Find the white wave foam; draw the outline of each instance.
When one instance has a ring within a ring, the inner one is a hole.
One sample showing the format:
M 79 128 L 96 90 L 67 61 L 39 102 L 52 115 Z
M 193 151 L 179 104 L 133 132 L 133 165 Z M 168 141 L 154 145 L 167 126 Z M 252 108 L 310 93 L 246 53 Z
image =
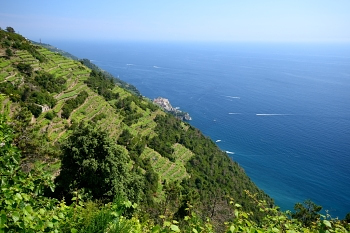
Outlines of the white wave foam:
M 216 140 L 216 142 L 221 142 L 221 140 Z
M 225 97 L 233 99 L 240 99 L 240 97 L 236 96 L 225 96 Z
M 242 113 L 227 113 L 230 115 L 240 115 Z
M 265 114 L 256 114 L 256 116 L 284 116 L 293 115 L 291 114 L 269 114 L 263 113 Z
M 226 151 L 227 154 L 236 154 L 234 152 Z

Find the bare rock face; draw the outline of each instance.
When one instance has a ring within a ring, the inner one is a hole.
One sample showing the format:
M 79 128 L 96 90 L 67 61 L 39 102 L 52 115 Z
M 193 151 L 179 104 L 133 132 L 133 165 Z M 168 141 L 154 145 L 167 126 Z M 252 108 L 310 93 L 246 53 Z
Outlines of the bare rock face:
M 192 120 L 191 116 L 187 113 L 185 113 L 185 115 L 183 117 L 184 120 L 188 121 Z

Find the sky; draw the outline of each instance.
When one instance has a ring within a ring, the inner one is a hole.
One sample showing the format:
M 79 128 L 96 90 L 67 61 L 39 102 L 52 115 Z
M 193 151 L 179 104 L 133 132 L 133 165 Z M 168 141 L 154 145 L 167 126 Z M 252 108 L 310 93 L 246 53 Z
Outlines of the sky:
M 8 26 L 14 27 L 15 31 L 30 39 L 37 41 L 63 40 L 114 41 L 221 41 L 298 42 L 350 42 L 350 0 L 194 0 L 103 0 L 97 1 L 83 0 L 62 0 L 58 1 L 42 0 L 1 0 L 0 17 L 0 27 L 4 29 Z

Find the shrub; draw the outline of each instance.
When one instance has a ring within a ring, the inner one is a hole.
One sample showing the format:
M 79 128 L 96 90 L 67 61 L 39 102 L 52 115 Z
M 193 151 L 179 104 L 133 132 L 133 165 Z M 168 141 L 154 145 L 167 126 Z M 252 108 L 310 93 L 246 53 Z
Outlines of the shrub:
M 7 57 L 11 57 L 13 54 L 11 49 L 9 48 L 7 48 L 6 51 L 6 55 Z
M 57 177 L 56 182 L 58 186 L 57 193 L 60 196 L 70 197 L 73 192 L 80 189 L 88 198 L 96 199 L 100 199 L 104 201 L 112 201 L 116 195 L 136 202 L 140 200 L 142 187 L 141 178 L 138 174 L 129 169 L 127 151 L 123 148 L 115 144 L 108 136 L 106 132 L 97 129 L 90 125 L 80 124 L 74 131 L 64 144 L 62 148 L 62 163 L 60 175 Z
M 56 116 L 52 111 L 49 111 L 45 114 L 45 118 L 49 120 L 51 120 Z
M 28 109 L 36 118 L 39 117 L 40 113 L 41 115 L 42 110 L 43 109 L 39 106 L 35 104 L 28 104 L 27 107 Z
M 17 63 L 17 69 L 22 73 L 26 75 L 30 76 L 33 70 L 33 68 L 28 64 L 23 63 L 19 63 L 18 65 Z

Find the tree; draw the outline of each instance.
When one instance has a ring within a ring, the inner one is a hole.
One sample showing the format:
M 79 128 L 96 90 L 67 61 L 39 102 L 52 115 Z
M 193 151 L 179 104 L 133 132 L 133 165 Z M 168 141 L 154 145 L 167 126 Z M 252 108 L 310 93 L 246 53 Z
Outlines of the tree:
M 33 68 L 28 64 L 23 63 L 19 63 L 18 65 L 17 63 L 17 68 L 20 72 L 29 76 L 30 76 L 33 70 Z
M 11 49 L 9 48 L 7 48 L 6 51 L 6 55 L 7 57 L 11 57 L 13 54 Z
M 29 104 L 28 103 L 27 107 L 30 112 L 37 118 L 39 117 L 39 116 L 42 112 L 42 108 L 36 104 L 31 104 L 33 103 Z
M 73 132 L 62 147 L 62 162 L 60 175 L 56 179 L 58 195 L 67 196 L 68 201 L 73 191 L 80 190 L 88 197 L 94 199 L 100 199 L 107 202 L 113 200 L 115 196 L 123 197 L 135 202 L 139 201 L 142 191 L 142 186 L 141 177 L 129 168 L 128 164 L 129 160 L 126 150 L 122 147 L 117 145 L 108 137 L 106 132 L 100 130 L 90 125 L 80 124 Z
M 15 30 L 11 27 L 6 27 L 6 31 L 10 33 L 15 33 Z
M 38 85 L 49 92 L 52 93 L 56 92 L 57 93 L 61 92 L 65 87 L 64 85 L 66 82 L 66 80 L 64 78 L 60 77 L 55 77 L 51 74 L 43 71 L 39 71 L 35 77 L 35 80 L 37 84 Z
M 322 207 L 317 205 L 310 200 L 307 200 L 302 203 L 296 203 L 294 207 L 295 213 L 292 213 L 292 217 L 297 219 L 301 221 L 305 226 L 309 226 L 313 223 L 311 222 L 316 222 L 320 217 L 319 211 L 320 212 L 322 208 Z
M 163 208 L 164 206 L 163 215 L 165 216 L 169 216 L 176 211 L 177 211 L 181 203 L 181 199 L 182 197 L 181 193 L 182 191 L 182 187 L 178 181 L 171 182 L 167 182 L 165 181 L 163 188 L 165 195 L 165 199 L 162 204 Z
M 345 219 L 344 219 L 346 223 L 350 224 L 350 211 L 348 214 L 347 212 Z

